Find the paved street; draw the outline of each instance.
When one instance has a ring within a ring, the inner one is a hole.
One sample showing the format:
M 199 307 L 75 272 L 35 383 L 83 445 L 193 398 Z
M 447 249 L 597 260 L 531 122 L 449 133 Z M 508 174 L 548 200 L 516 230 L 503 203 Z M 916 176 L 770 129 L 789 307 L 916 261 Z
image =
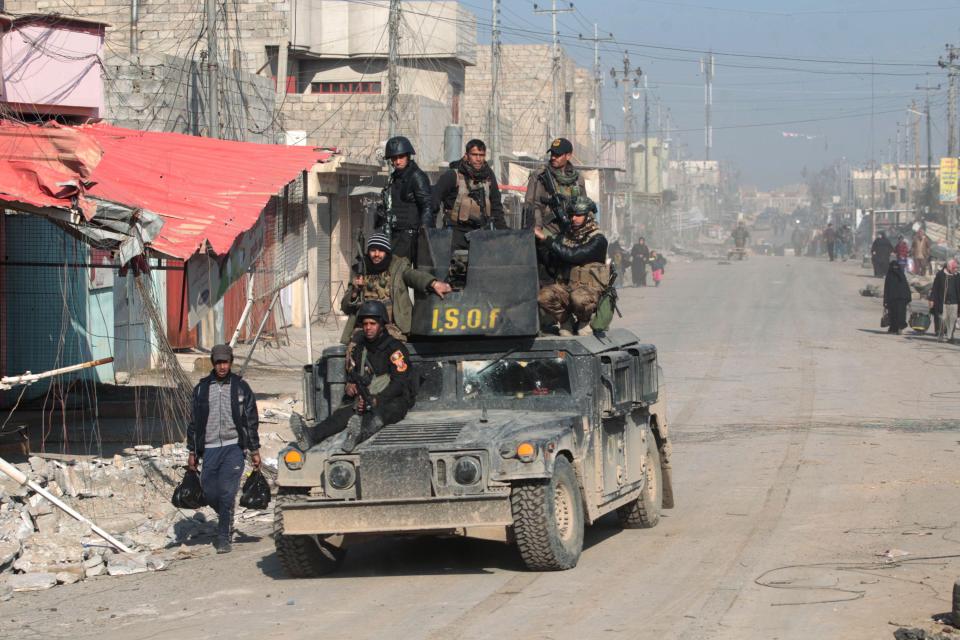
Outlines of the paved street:
M 672 260 L 661 288 L 622 289 L 623 323 L 658 347 L 666 379 L 674 458 L 676 505 L 655 529 L 622 531 L 611 517 L 588 529 L 586 548 L 576 570 L 560 573 L 527 573 L 513 549 L 491 542 L 430 539 L 376 542 L 352 550 L 340 574 L 321 580 L 284 579 L 268 536 L 237 544 L 233 554 L 179 562 L 166 572 L 88 581 L 44 592 L 21 594 L 0 606 L 0 637 L 30 638 L 316 638 L 655 638 L 889 638 L 897 625 L 915 625 L 950 610 L 950 588 L 960 572 L 960 523 L 958 519 L 960 427 L 960 347 L 939 345 L 929 337 L 890 336 L 879 329 L 880 302 L 856 294 L 870 279 L 858 263 L 755 256 L 741 263 Z M 907 553 L 894 565 L 880 555 Z

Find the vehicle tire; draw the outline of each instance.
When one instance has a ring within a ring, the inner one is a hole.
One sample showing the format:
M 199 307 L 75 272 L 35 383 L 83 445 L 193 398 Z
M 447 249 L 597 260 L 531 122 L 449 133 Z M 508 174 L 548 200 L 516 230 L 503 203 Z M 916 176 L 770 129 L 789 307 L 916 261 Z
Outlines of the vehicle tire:
M 652 528 L 659 522 L 663 496 L 663 486 L 661 462 L 656 440 L 651 428 L 647 425 L 642 428 L 646 429 L 647 459 L 645 484 L 639 496 L 634 500 L 618 508 L 617 513 L 623 528 Z
M 339 568 L 346 554 L 346 550 L 335 546 L 314 535 L 284 535 L 282 507 L 284 501 L 279 495 L 275 505 L 274 538 L 277 555 L 286 573 L 292 578 L 305 578 L 318 577 L 333 572 Z
M 567 458 L 560 456 L 555 459 L 553 475 L 549 481 L 542 480 L 519 482 L 513 485 L 511 496 L 514 534 L 521 557 L 528 568 L 534 571 L 551 571 L 571 569 L 576 566 L 582 551 L 584 532 L 584 516 L 580 490 L 575 471 Z

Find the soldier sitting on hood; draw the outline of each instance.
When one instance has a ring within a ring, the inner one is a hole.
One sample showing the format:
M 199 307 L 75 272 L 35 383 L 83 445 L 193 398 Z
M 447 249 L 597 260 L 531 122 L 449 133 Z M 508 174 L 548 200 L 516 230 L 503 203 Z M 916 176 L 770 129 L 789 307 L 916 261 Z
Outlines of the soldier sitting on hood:
M 583 196 L 575 200 L 569 211 L 571 225 L 559 235 L 550 235 L 540 225 L 534 228 L 535 236 L 551 262 L 551 271 L 557 274 L 556 281 L 541 288 L 537 298 L 543 312 L 557 322 L 560 335 L 569 336 L 584 330 L 589 321 L 591 332 L 601 337 L 612 321 L 611 276 L 607 263 L 607 241 L 595 221 L 596 205 L 590 198 Z
M 356 328 L 356 313 L 364 301 L 381 301 L 387 310 L 386 332 L 398 340 L 405 341 L 412 325 L 413 305 L 408 292 L 408 287 L 413 288 L 415 292 L 434 293 L 442 298 L 452 290 L 448 283 L 438 280 L 429 273 L 412 268 L 409 259 L 391 254 L 391 242 L 384 233 L 373 233 L 368 240 L 362 264 L 358 263 L 352 267 L 352 281 L 341 302 L 341 311 L 349 316 L 341 340 L 345 345 L 349 342 Z
M 486 161 L 486 144 L 478 139 L 473 139 L 466 143 L 465 155 L 459 160 L 450 163 L 450 169 L 439 178 L 433 189 L 433 211 L 435 216 L 442 208 L 444 227 L 453 229 L 452 250 L 468 249 L 466 234 L 474 230 L 484 228 L 507 229 L 497 177 Z

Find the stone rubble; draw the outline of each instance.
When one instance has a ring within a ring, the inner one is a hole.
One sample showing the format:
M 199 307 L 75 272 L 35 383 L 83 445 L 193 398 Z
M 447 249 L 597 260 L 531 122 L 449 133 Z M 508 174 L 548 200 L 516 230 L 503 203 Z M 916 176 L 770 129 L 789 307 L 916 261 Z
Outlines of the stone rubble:
M 34 456 L 16 466 L 36 482 L 102 527 L 134 551 L 130 554 L 120 553 L 90 531 L 89 526 L 75 520 L 29 489 L 0 474 L 0 601 L 8 599 L 16 592 L 40 590 L 100 576 L 118 576 L 166 570 L 173 562 L 213 552 L 208 544 L 216 537 L 215 514 L 208 508 L 195 511 L 175 509 L 170 502 L 173 489 L 183 476 L 188 454 L 183 442 L 157 447 L 138 445 L 110 458 L 63 460 Z M 272 521 L 272 510 L 252 511 L 237 507 L 236 527 L 240 530 Z

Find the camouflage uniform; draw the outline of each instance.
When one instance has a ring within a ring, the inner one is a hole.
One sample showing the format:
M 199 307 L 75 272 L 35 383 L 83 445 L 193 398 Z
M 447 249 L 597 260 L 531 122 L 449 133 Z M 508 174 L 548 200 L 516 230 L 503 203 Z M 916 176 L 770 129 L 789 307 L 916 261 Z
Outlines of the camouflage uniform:
M 561 235 L 549 237 L 541 244 L 559 268 L 555 283 L 544 285 L 538 295 L 538 302 L 542 310 L 564 328 L 575 317 L 578 325 L 585 325 L 592 318 L 591 327 L 596 331 L 606 330 L 612 317 L 612 303 L 603 318 L 595 318 L 602 298 L 610 283 L 610 270 L 606 263 L 607 241 L 591 215 L 596 209 L 590 198 L 582 197 L 575 200 L 574 210 L 587 208 L 589 212 L 585 223 L 578 229 L 571 228 Z

